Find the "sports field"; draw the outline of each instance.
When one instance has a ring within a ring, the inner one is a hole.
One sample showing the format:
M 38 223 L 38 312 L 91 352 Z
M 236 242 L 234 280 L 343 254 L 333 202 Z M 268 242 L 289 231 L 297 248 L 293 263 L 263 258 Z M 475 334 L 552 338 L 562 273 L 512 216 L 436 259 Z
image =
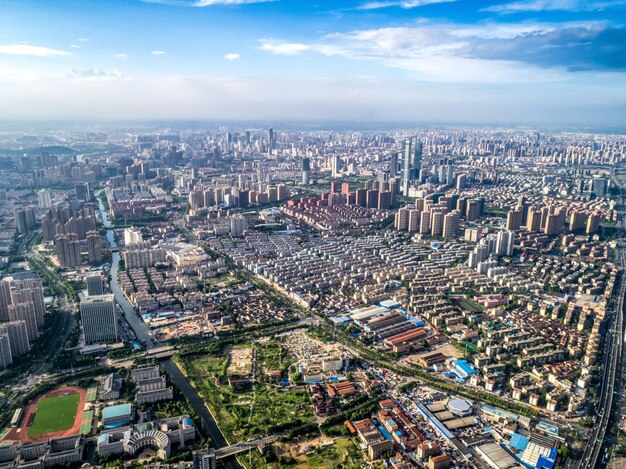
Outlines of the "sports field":
M 32 437 L 43 434 L 65 430 L 69 429 L 73 427 L 78 409 L 80 394 L 76 392 L 70 392 L 70 393 L 58 396 L 44 398 L 38 401 L 33 420 L 28 430 L 28 435 Z

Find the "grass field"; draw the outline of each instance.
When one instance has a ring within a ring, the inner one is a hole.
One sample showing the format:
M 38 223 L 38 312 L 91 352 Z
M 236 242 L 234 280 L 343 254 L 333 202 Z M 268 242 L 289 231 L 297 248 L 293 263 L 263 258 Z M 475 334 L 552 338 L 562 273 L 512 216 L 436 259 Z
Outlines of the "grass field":
M 265 376 L 264 370 L 280 370 L 286 377 L 286 370 L 293 361 L 280 344 L 273 343 L 255 344 L 257 377 L 254 388 L 237 392 L 227 384 L 227 371 L 229 364 L 229 352 L 219 356 L 209 355 L 200 355 L 180 360 L 189 378 L 212 411 L 221 430 L 229 440 L 238 441 L 270 431 L 273 426 L 294 422 L 308 422 L 313 420 L 313 408 L 304 390 L 294 389 L 285 389 Z
M 80 396 L 77 392 L 55 397 L 43 398 L 38 402 L 33 421 L 28 430 L 28 435 L 32 437 L 52 432 L 66 430 L 72 427 L 77 413 Z

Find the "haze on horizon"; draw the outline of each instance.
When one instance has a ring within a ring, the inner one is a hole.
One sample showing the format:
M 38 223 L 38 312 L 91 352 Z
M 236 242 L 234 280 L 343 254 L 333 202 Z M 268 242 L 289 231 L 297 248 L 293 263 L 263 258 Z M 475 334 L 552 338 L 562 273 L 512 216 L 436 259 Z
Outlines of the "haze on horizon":
M 616 127 L 626 120 L 626 0 L 416 0 L 305 2 L 290 0 L 230 0 L 60 1 L 6 0 L 0 7 L 0 120 L 65 119 L 75 120 L 212 119 L 241 120 L 339 120 L 367 122 L 397 122 L 401 121 L 572 126 Z

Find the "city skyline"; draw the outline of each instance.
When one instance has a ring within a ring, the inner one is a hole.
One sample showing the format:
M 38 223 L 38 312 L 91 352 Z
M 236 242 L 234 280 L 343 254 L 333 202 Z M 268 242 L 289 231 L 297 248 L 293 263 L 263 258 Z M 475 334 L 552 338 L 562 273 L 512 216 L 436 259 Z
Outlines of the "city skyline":
M 569 0 L 477 1 L 408 0 L 371 2 L 361 0 L 314 4 L 282 0 L 153 0 L 106 2 L 3 2 L 0 28 L 0 119 L 137 120 L 221 119 L 226 120 L 316 120 L 372 122 L 471 123 L 475 125 L 541 125 L 559 127 L 619 128 L 619 121 L 626 117 L 624 25 L 626 2 Z

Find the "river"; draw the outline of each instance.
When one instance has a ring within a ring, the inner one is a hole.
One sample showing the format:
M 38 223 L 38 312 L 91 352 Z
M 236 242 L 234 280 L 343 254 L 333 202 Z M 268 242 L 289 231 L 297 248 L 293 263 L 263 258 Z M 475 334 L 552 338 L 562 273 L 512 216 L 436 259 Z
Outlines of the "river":
M 98 197 L 99 209 L 103 224 L 107 230 L 106 235 L 107 240 L 112 250 L 112 257 L 110 273 L 111 277 L 110 286 L 117 302 L 123 311 L 126 319 L 138 339 L 145 343 L 147 349 L 162 345 L 158 343 L 153 345 L 150 335 L 150 330 L 127 299 L 119 286 L 118 275 L 120 256 L 116 249 L 117 247 L 113 226 L 109 220 L 102 200 Z M 169 358 L 165 360 L 160 360 L 160 364 L 167 373 L 170 379 L 180 390 L 188 400 L 200 419 L 205 433 L 209 436 L 213 447 L 218 449 L 229 445 L 203 400 L 199 395 L 196 390 L 182 373 L 174 362 Z M 221 466 L 230 469 L 242 469 L 234 457 L 221 460 Z

